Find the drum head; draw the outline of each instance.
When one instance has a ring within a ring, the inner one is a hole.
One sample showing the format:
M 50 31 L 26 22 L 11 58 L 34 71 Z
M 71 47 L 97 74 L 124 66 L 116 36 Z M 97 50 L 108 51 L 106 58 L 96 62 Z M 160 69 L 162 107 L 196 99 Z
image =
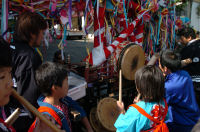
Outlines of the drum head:
M 126 45 L 121 51 L 119 56 L 118 59 L 117 66 L 118 72 L 121 68 L 121 61 L 125 51 L 126 51 L 126 49 L 130 48 L 128 47 L 135 45 L 131 43 L 131 44 Z
M 97 115 L 97 111 L 96 107 L 93 107 L 90 112 L 90 116 L 88 117 L 90 117 L 90 121 L 91 125 L 95 131 L 96 132 L 101 132 L 102 131 L 106 132 L 108 131 L 104 129 L 106 128 L 103 128 L 98 119 L 96 116 Z
M 107 97 L 107 98 L 102 99 L 98 104 L 97 109 L 97 114 L 98 118 L 104 128 L 105 127 L 107 130 L 112 131 L 116 131 L 116 127 L 115 129 L 114 124 L 118 117 L 120 113 L 119 112 L 117 106 L 117 101 L 116 99 Z
M 120 55 L 119 60 L 119 64 L 118 64 L 122 71 L 122 75 L 128 80 L 134 80 L 135 78 L 135 73 L 137 70 L 138 69 L 142 67 L 143 66 L 144 66 L 145 61 L 145 57 L 143 49 L 140 46 L 133 44 L 130 45 L 126 45 L 128 46 L 124 48 L 124 49 Z

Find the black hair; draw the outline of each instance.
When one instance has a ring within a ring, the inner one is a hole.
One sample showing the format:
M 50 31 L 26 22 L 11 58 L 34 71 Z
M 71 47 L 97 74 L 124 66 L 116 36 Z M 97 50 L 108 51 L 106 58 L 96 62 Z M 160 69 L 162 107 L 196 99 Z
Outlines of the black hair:
M 46 62 L 40 66 L 36 71 L 36 81 L 39 88 L 41 92 L 44 96 L 50 96 L 52 93 L 51 89 L 53 85 L 57 86 L 62 87 L 62 84 L 64 80 L 68 75 L 68 72 L 66 68 L 65 68 L 61 65 L 56 63 L 50 62 Z
M 184 27 L 186 28 L 179 29 L 177 35 L 181 37 L 182 36 L 186 38 L 192 37 L 190 38 L 195 39 L 196 38 L 196 34 L 194 29 L 190 27 Z
M 54 54 L 53 62 L 60 63 L 58 62 L 62 60 L 63 59 L 59 57 L 61 57 L 61 50 L 57 50 Z M 64 56 L 65 58 L 65 53 Z
M 167 68 L 171 70 L 171 72 L 174 72 L 180 69 L 181 67 L 181 58 L 179 54 L 174 52 L 174 51 L 170 49 L 167 49 L 160 52 L 160 63 L 163 68 L 166 66 Z
M 161 70 L 157 67 L 152 65 L 147 65 L 149 66 L 145 66 L 136 71 L 135 75 L 135 79 L 136 87 L 138 91 L 141 95 L 143 101 L 148 102 L 160 102 L 164 97 L 165 90 L 164 89 L 164 77 Z
M 12 67 L 12 53 L 9 43 L 7 43 L 0 35 L 0 68 L 5 67 Z
M 30 42 L 31 38 L 31 34 L 38 35 L 40 31 L 41 30 L 45 30 L 47 27 L 47 22 L 45 20 L 42 16 L 35 12 L 22 12 L 24 13 L 20 14 L 18 18 L 15 26 L 15 30 L 14 35 L 13 37 L 14 41 L 25 42 Z

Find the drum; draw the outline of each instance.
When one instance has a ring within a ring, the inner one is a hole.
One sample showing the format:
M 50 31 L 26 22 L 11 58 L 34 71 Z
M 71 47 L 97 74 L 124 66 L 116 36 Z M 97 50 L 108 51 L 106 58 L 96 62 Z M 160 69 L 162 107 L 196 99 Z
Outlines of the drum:
M 140 67 L 144 66 L 145 60 L 145 55 L 143 49 L 139 46 L 135 44 L 131 43 L 133 44 L 129 44 L 125 47 L 124 47 L 120 53 L 118 60 L 117 66 L 118 70 L 122 69 L 122 73 L 123 77 L 124 77 L 128 80 L 134 80 L 135 76 L 135 71 L 136 73 L 137 69 L 142 68 Z
M 96 113 L 97 115 L 97 111 L 96 107 L 95 107 L 91 109 L 90 114 L 90 121 L 91 125 L 95 131 L 96 132 L 110 132 L 108 131 L 103 127 L 99 121 L 96 116 L 97 116 Z
M 90 120 L 91 124 L 95 130 L 97 132 L 103 131 L 104 132 L 112 132 L 116 131 L 116 127 L 115 129 L 114 124 L 118 117 L 120 113 L 119 112 L 117 106 L 117 100 L 113 98 L 107 97 L 108 98 L 103 98 L 98 104 L 97 109 L 95 108 L 92 109 L 90 113 Z
M 117 71 L 118 67 L 117 68 L 118 59 L 120 55 L 121 52 L 124 48 L 125 47 L 128 45 L 129 45 L 130 42 L 129 41 L 125 41 L 121 43 L 117 46 L 117 47 L 115 51 L 112 55 L 111 58 L 112 58 L 112 62 L 114 66 L 114 70 Z

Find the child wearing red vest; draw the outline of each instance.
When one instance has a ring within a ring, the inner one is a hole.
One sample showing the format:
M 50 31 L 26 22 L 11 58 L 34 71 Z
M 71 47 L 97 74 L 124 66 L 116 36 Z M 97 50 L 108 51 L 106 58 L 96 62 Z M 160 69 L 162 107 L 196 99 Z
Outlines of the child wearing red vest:
M 46 62 L 39 67 L 36 72 L 36 80 L 39 88 L 43 95 L 42 94 L 38 100 L 39 107 L 40 106 L 38 110 L 43 114 L 47 114 L 55 119 L 57 123 L 61 126 L 61 129 L 66 131 L 67 132 L 72 132 L 71 121 L 69 116 L 69 112 L 73 109 L 78 110 L 76 111 L 80 112 L 81 120 L 84 125 L 88 131 L 89 132 L 93 132 L 93 131 L 87 118 L 86 115 L 85 111 L 79 106 L 77 102 L 73 101 L 70 97 L 67 96 L 68 90 L 68 71 L 62 65 L 51 62 Z M 32 125 L 33 129 L 35 125 L 35 121 Z
M 119 110 L 121 113 L 116 121 L 114 125 L 116 127 L 117 131 L 118 132 L 130 132 L 153 131 L 157 130 L 158 131 L 163 131 L 168 132 L 168 129 L 164 121 L 167 114 L 167 105 L 165 100 L 164 99 L 164 77 L 160 69 L 155 66 L 148 65 L 150 66 L 145 66 L 138 70 L 135 74 L 135 80 L 136 88 L 138 92 L 141 96 L 139 100 L 133 100 L 137 103 L 130 105 L 130 106 L 126 112 L 125 112 L 123 103 L 118 101 L 117 103 Z M 165 130 L 160 130 L 163 129 Z

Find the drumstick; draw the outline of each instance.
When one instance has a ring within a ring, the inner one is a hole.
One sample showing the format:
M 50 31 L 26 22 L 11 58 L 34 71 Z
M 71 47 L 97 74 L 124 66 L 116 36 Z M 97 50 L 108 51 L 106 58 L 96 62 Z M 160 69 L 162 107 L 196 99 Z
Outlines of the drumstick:
M 19 116 L 20 112 L 21 113 L 19 108 L 17 108 L 5 121 L 5 123 L 9 126 L 11 126 L 16 120 Z
M 122 79 L 121 70 L 120 68 L 119 75 L 119 101 L 122 102 Z
M 58 127 L 48 120 L 39 112 L 38 111 L 35 107 L 30 104 L 30 103 L 17 93 L 15 89 L 12 89 L 12 95 L 21 103 L 30 111 L 42 121 L 53 130 L 56 132 L 60 132 L 60 129 Z

